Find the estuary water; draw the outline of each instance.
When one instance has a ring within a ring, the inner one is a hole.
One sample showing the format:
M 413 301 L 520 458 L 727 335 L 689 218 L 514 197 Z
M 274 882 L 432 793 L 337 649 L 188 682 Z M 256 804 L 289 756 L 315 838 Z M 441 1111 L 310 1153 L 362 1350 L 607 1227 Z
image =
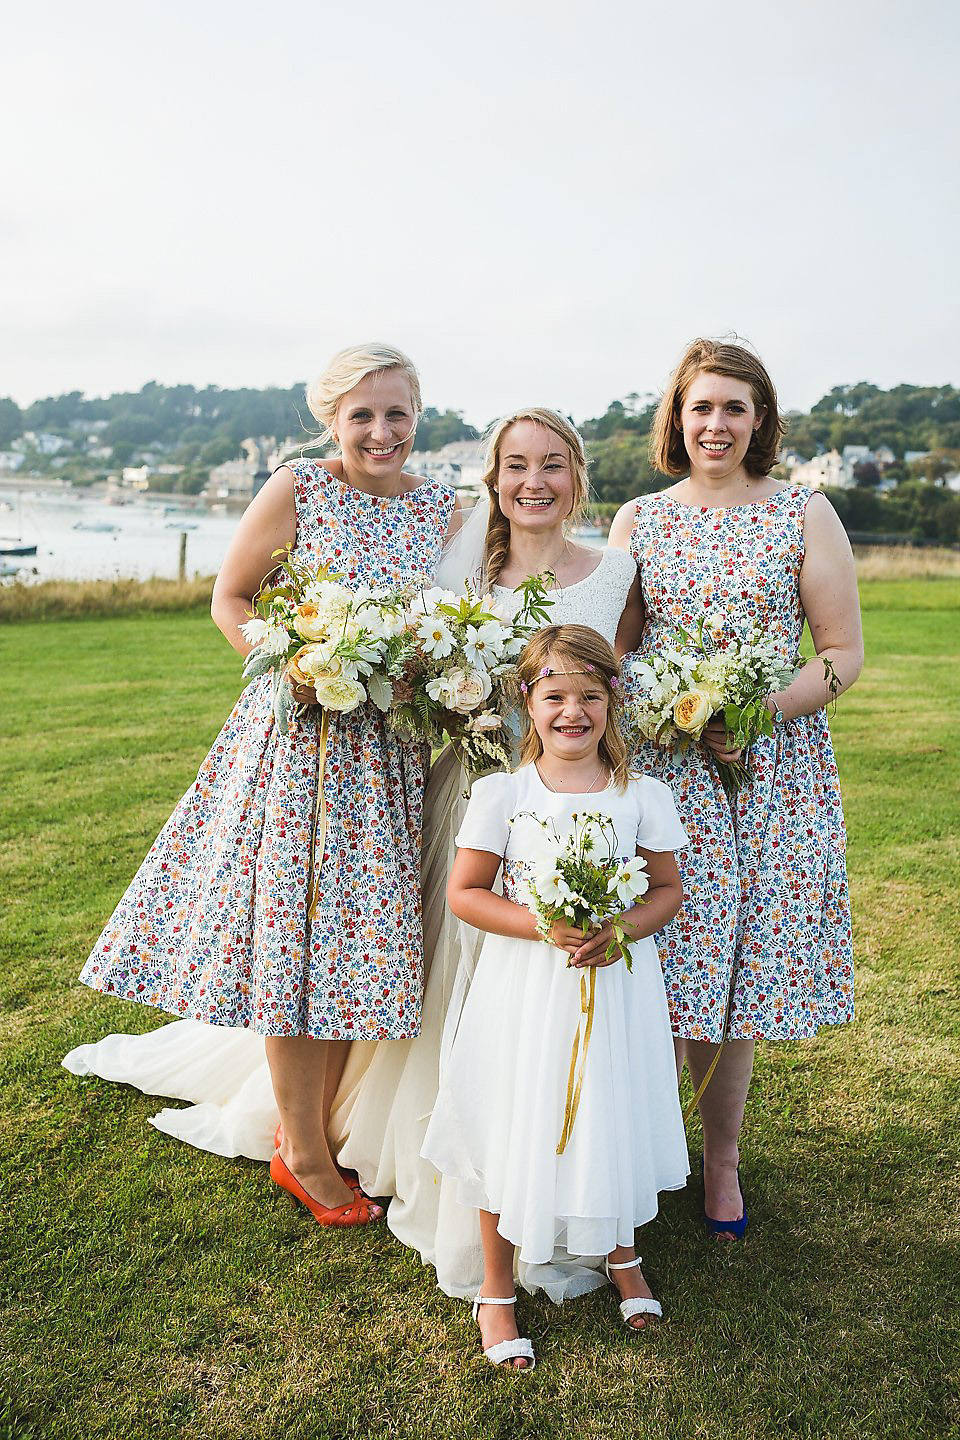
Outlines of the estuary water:
M 238 514 L 188 509 L 169 499 L 138 499 L 123 505 L 107 504 L 102 496 L 83 491 L 16 491 L 4 488 L 0 493 L 0 544 L 37 544 L 37 556 L 23 558 L 0 555 L 0 569 L 17 568 L 26 579 L 54 579 L 176 578 L 178 571 L 180 532 L 187 533 L 186 576 L 216 574 L 238 521 Z
M 171 497 L 139 498 L 123 504 L 109 504 L 102 495 L 83 490 L 15 490 L 4 486 L 0 491 L 0 543 L 37 545 L 36 557 L 0 556 L 0 574 L 33 580 L 58 579 L 176 578 L 178 571 L 180 535 L 186 533 L 186 577 L 215 575 L 218 571 L 240 516 L 236 509 L 228 513 L 178 505 Z M 579 542 L 602 549 L 606 537 L 600 531 L 575 535 Z

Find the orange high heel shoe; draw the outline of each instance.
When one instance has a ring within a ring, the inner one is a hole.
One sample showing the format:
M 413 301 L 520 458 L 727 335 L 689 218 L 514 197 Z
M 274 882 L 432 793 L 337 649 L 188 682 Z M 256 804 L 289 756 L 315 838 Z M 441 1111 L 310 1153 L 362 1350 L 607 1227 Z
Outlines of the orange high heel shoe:
M 325 1207 L 310 1196 L 286 1165 L 279 1154 L 275 1153 L 270 1162 L 270 1176 L 273 1181 L 307 1208 L 320 1225 L 341 1228 L 367 1224 L 380 1217 L 372 1214 L 375 1207 L 367 1197 L 360 1195 L 352 1202 L 341 1206 Z
M 347 1185 L 360 1197 L 369 1198 L 363 1190 L 360 1184 L 357 1171 L 344 1168 L 334 1162 L 339 1173 Z M 274 1139 L 274 1145 L 276 1152 L 281 1149 L 283 1138 L 283 1127 L 281 1122 L 276 1128 Z

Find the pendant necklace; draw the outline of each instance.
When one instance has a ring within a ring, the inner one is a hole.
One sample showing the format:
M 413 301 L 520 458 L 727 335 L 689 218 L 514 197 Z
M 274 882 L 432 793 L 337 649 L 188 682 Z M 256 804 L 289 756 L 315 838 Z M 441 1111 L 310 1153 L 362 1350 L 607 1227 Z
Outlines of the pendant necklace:
M 539 765 L 535 761 L 535 767 L 540 778 L 550 791 L 554 793 L 571 793 L 558 790 L 542 772 Z M 578 793 L 588 793 L 592 792 L 593 788 L 604 772 L 605 766 L 602 761 L 600 767 L 585 791 Z

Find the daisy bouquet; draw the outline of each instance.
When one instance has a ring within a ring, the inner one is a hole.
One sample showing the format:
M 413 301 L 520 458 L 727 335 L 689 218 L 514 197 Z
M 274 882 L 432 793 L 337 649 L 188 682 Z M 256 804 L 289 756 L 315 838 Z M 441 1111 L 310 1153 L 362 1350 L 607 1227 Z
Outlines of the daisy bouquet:
M 271 557 L 279 561 L 270 584 L 257 592 L 252 618 L 239 629 L 253 647 L 245 659 L 243 673 L 248 679 L 270 672 L 274 679 L 274 713 L 281 733 L 288 734 L 289 722 L 299 707 L 291 688 L 295 684 L 312 691 L 317 704 L 325 711 L 348 713 L 369 698 L 382 710 L 387 710 L 391 701 L 390 670 L 405 651 L 406 597 L 403 591 L 378 590 L 362 584 L 351 589 L 340 582 L 340 577 L 325 567 L 313 569 L 291 559 L 288 546 Z
M 593 813 L 572 815 L 572 828 L 562 836 L 551 821 L 531 816 L 547 836 L 546 854 L 536 862 L 528 886 L 540 933 L 548 940 L 554 923 L 559 920 L 581 929 L 583 934 L 610 921 L 613 934 L 604 954 L 610 960 L 620 948 L 628 970 L 632 969 L 629 947 L 630 938 L 619 917 L 623 911 L 641 902 L 649 884 L 645 862 L 639 855 L 625 860 L 618 855 L 615 830 L 610 817 Z
M 513 616 L 498 607 L 491 595 L 476 596 L 469 587 L 461 594 L 435 587 L 418 592 L 407 607 L 404 633 L 388 668 L 392 726 L 435 747 L 448 738 L 469 774 L 495 767 L 509 767 L 511 756 L 505 721 L 513 703 L 510 688 L 517 656 L 532 632 L 548 620 L 549 599 L 542 578 L 533 576 L 518 587 L 521 604 Z
M 743 636 L 731 635 L 722 616 L 707 615 L 692 632 L 678 626 L 673 644 L 644 658 L 632 671 L 634 686 L 630 704 L 631 720 L 641 735 L 659 745 L 680 747 L 700 739 L 708 722 L 716 717 L 724 721 L 728 749 L 741 748 L 744 758 L 734 762 L 716 762 L 725 791 L 731 799 L 749 778 L 749 748 L 758 736 L 772 734 L 773 722 L 766 701 L 769 695 L 786 687 L 796 675 L 803 661 L 799 655 L 786 661 L 760 626 L 754 625 Z

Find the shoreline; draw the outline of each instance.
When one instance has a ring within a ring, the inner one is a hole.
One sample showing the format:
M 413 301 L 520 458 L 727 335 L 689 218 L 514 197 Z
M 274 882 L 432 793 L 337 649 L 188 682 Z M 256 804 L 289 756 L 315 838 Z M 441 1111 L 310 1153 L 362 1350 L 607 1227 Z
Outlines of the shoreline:
M 187 612 L 209 607 L 215 574 L 181 580 L 174 578 L 42 579 L 12 580 L 0 584 L 0 625 L 32 621 L 102 617 L 160 612 Z M 960 552 L 948 549 L 917 549 L 906 547 L 854 547 L 859 581 L 869 584 L 879 581 L 895 583 L 924 581 L 936 585 L 960 581 Z

